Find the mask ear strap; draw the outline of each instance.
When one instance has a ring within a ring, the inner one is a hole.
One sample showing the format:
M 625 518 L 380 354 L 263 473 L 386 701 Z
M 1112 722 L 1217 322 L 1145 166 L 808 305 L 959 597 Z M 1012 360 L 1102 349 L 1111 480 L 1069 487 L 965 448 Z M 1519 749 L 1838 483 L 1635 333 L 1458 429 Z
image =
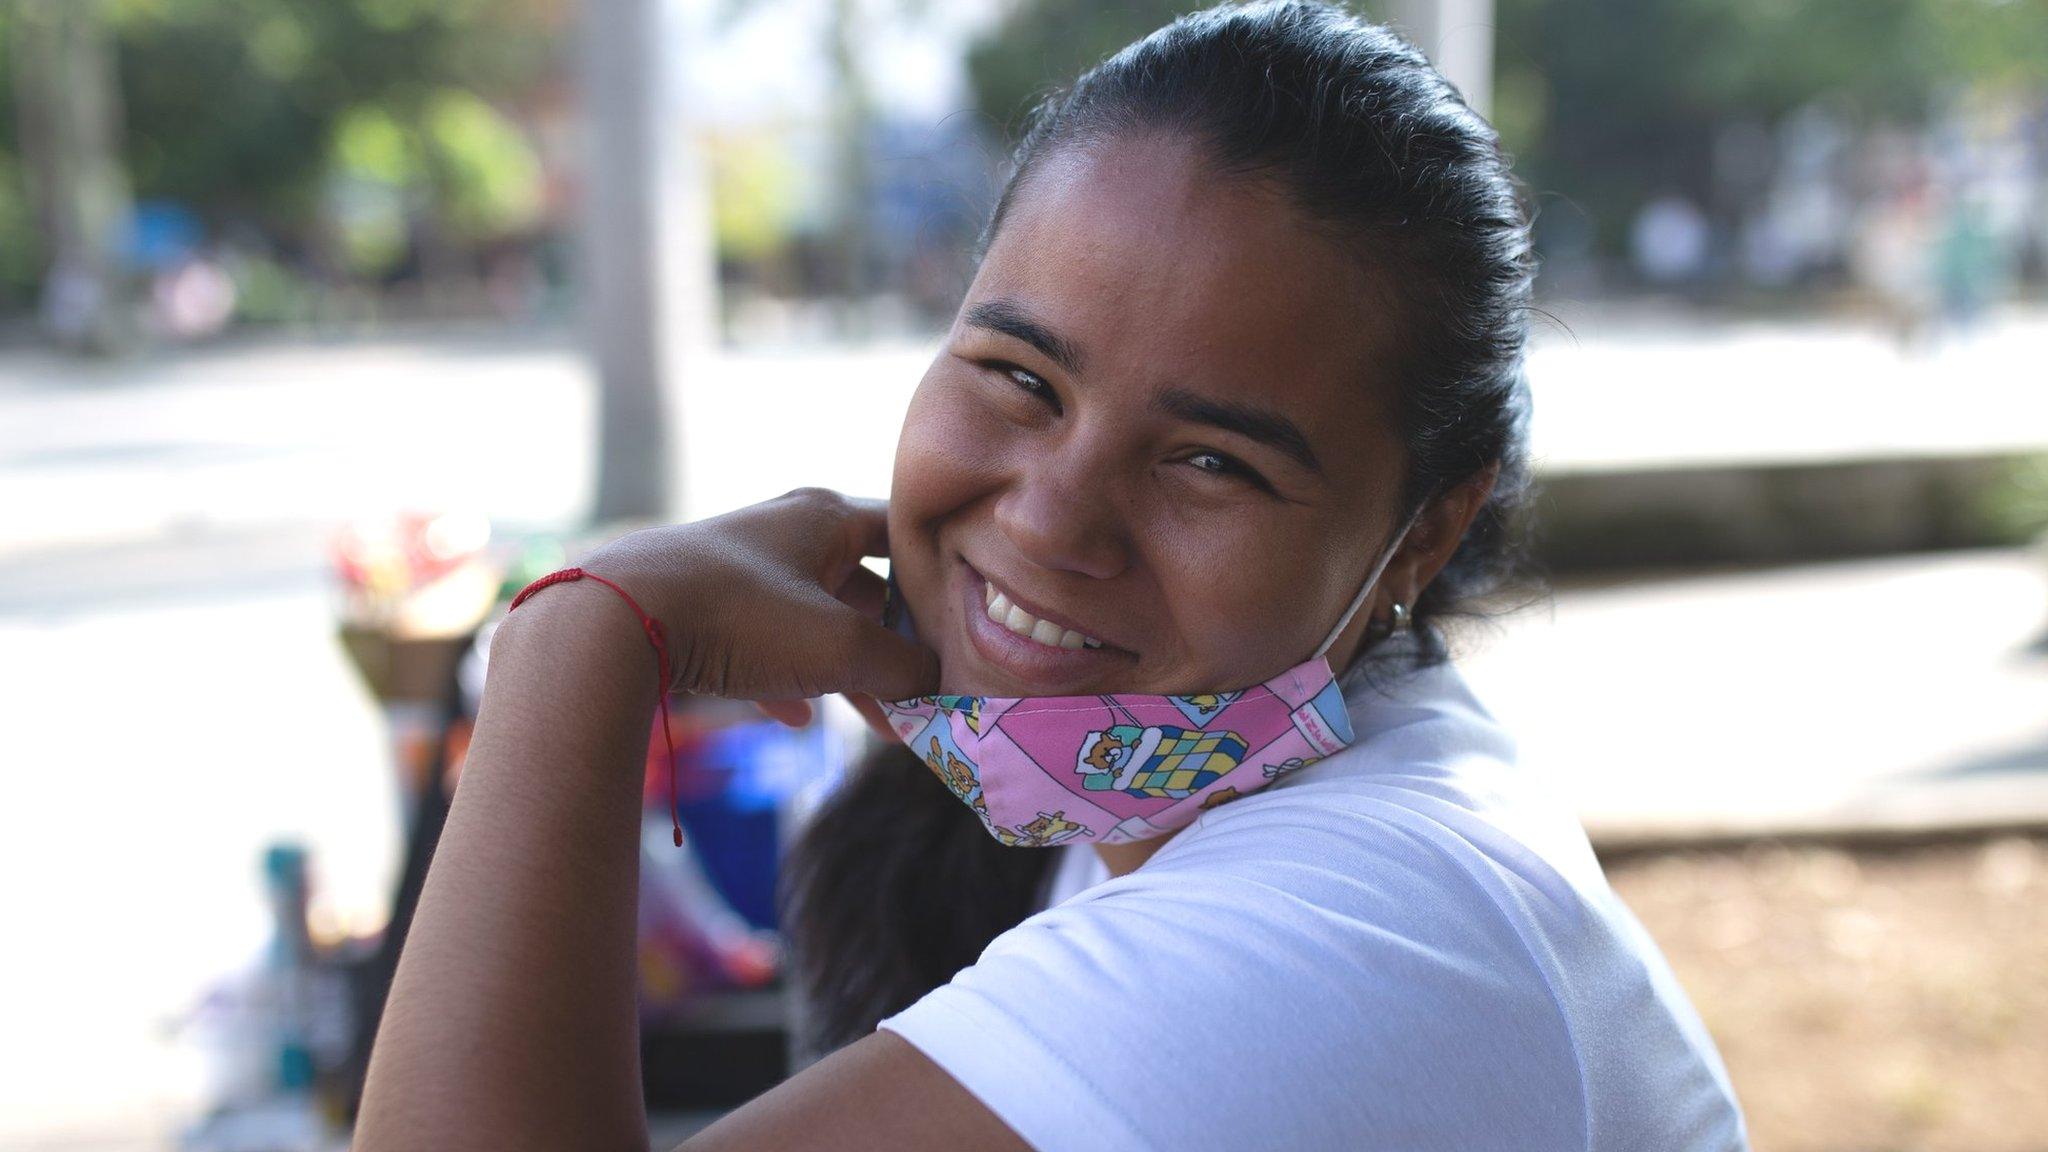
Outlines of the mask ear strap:
M 1382 574 L 1422 511 L 1420 505 L 1409 517 L 1375 564 L 1372 571 L 1338 621 L 1315 651 L 1311 659 L 1322 658 L 1343 632 L 1366 601 Z
M 884 599 L 880 622 L 883 627 L 903 637 L 916 640 L 915 631 L 909 613 L 905 610 L 899 588 L 892 571 L 886 582 Z

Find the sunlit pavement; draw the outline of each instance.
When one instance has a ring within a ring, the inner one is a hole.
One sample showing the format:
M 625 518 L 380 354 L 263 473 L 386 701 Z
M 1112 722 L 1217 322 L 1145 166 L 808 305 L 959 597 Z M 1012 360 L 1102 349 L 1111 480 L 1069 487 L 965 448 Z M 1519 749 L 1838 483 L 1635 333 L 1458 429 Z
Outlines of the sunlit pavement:
M 168 1030 L 203 989 L 259 949 L 267 929 L 256 870 L 262 845 L 288 836 L 313 848 L 327 924 L 367 929 L 380 917 L 396 860 L 398 815 L 377 714 L 332 641 L 324 541 L 342 517 L 400 507 L 469 509 L 530 528 L 570 523 L 590 499 L 593 411 L 588 374 L 561 344 L 487 337 L 368 344 L 229 347 L 154 364 L 87 368 L 24 353 L 0 356 L 0 726 L 9 801 L 0 807 L 0 897 L 8 938 L 0 1007 L 0 1147 L 160 1148 L 206 1096 L 209 1064 Z M 1595 830 L 1623 834 L 2048 812 L 2048 660 L 2026 649 L 2048 623 L 2048 557 L 2001 549 L 1569 586 L 1469 645 L 1463 663 L 1481 696 L 1519 736 L 1527 761 L 1571 792 Z M 796 352 L 711 360 L 685 378 L 681 411 L 689 514 L 707 514 L 810 483 L 881 495 L 904 403 L 930 356 L 929 346 L 874 351 Z M 1721 357 L 1757 402 L 1798 342 L 1764 332 L 1746 368 L 1730 345 L 1661 337 L 1664 356 L 1640 356 L 1651 336 L 1604 338 L 1584 326 L 1579 345 L 1539 357 L 1539 411 L 1611 421 L 1606 450 L 1589 430 L 1539 422 L 1539 455 L 1560 464 L 1568 447 L 1590 464 L 1621 454 L 1627 412 L 1649 413 L 1644 365 Z M 1931 393 L 1908 408 L 1949 413 L 1928 434 L 1965 447 L 1972 410 L 1986 444 L 2048 446 L 2048 404 L 2014 390 L 2023 373 L 1996 367 L 2040 347 L 2037 321 L 1887 371 L 1886 388 Z M 1880 419 L 1861 409 L 1822 428 L 1854 380 L 1776 380 L 1769 417 L 1738 418 L 1700 381 L 1701 436 L 1730 436 L 1762 419 L 1772 436 L 1875 437 Z M 1967 356 L 1972 378 L 1950 379 L 1943 356 Z
M 1725 833 L 1865 828 L 1878 830 L 2048 819 L 2048 551 L 1986 549 L 1726 573 L 1633 578 L 1604 587 L 1570 587 L 1469 637 L 1460 662 L 1476 692 L 1516 735 L 1524 762 L 1569 790 L 1591 832 L 1609 843 Z

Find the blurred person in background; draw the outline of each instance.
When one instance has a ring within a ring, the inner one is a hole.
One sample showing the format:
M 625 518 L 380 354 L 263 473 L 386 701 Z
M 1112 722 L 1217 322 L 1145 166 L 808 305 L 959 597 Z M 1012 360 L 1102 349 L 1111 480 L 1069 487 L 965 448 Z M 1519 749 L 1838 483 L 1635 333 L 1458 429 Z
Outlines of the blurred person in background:
M 2011 245 L 1992 231 L 1985 206 L 1966 189 L 1951 197 L 1934 254 L 1935 276 L 1939 289 L 1944 319 L 1959 333 L 1969 330 L 2007 287 L 2007 253 Z
M 1873 293 L 1880 311 L 1901 347 L 1911 348 L 1920 341 L 1937 305 L 1934 263 L 1937 221 L 1934 192 L 1923 174 L 1892 194 L 1877 199 L 1863 212 L 1850 253 L 1850 265 L 1859 281 Z
M 1631 231 L 1631 252 L 1637 273 L 1648 283 L 1661 287 L 1683 287 L 1695 284 L 1705 272 L 1711 245 L 1710 227 L 1703 213 L 1688 199 L 1678 194 L 1664 194 L 1650 201 L 1637 213 Z
M 482 714 L 377 1042 L 356 1147 L 645 1146 L 634 1025 L 634 910 L 640 771 L 653 698 L 667 687 L 753 700 L 794 723 L 821 693 L 845 692 L 889 740 L 816 813 L 789 866 L 788 918 L 815 1063 L 691 1140 L 689 1148 L 1741 1149 L 1745 1127 L 1717 1051 L 1655 946 L 1611 891 L 1568 804 L 1517 768 L 1514 742 L 1472 694 L 1449 655 L 1446 627 L 1512 574 L 1529 470 L 1524 352 L 1533 270 L 1527 209 L 1491 129 L 1407 41 L 1329 5 L 1265 2 L 1187 16 L 1116 55 L 1040 106 L 983 236 L 979 269 L 906 417 L 888 506 L 806 491 L 698 524 L 637 532 L 586 561 L 658 621 L 676 675 L 658 686 L 642 624 L 613 591 L 585 578 L 544 587 L 498 630 Z M 1322 666 L 1350 746 L 1268 769 L 1269 784 L 1209 792 L 1187 820 L 1123 842 L 1083 836 L 1082 803 L 1020 823 L 1001 817 L 1003 774 L 1030 768 L 992 748 L 981 764 L 899 744 L 877 700 L 980 701 L 1162 700 L 1211 710 Z M 882 627 L 884 585 L 859 560 L 885 554 L 917 640 Z

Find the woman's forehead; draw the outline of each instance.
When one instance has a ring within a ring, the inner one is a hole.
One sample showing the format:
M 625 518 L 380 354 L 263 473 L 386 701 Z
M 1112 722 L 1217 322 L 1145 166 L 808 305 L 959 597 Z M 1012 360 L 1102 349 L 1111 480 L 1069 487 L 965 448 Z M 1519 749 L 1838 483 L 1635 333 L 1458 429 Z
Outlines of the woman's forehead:
M 1369 415 L 1384 412 L 1391 357 L 1385 336 L 1394 330 L 1357 254 L 1309 223 L 1270 181 L 1220 175 L 1183 142 L 1149 137 L 1066 149 L 1046 157 L 1011 204 L 969 293 L 963 317 L 978 303 L 1002 300 L 1071 346 L 1084 363 L 1083 378 L 1185 384 L 1226 392 L 1248 387 L 1320 421 L 1340 410 Z

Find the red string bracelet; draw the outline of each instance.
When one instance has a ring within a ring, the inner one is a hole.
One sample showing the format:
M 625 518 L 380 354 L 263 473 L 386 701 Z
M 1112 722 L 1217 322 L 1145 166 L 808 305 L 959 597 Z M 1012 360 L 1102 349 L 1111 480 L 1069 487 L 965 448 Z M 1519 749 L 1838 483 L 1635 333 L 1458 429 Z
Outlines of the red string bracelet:
M 679 848 L 685 841 L 680 822 L 675 753 L 668 709 L 668 695 L 672 677 L 671 658 L 664 631 L 659 621 L 646 612 L 625 589 L 608 579 L 577 567 L 568 567 L 543 576 L 526 586 L 512 599 L 508 612 L 515 610 L 536 592 L 553 585 L 587 578 L 605 586 L 619 595 L 636 615 L 657 656 L 658 674 L 658 707 L 669 769 L 674 843 Z

